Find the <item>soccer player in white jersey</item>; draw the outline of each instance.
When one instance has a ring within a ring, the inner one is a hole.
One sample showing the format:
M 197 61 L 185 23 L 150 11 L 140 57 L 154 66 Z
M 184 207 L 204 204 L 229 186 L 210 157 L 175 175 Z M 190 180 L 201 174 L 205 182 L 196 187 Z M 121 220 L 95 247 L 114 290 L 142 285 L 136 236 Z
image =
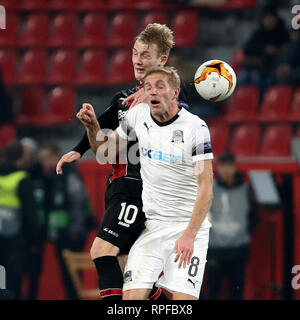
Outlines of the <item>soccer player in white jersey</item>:
M 147 99 L 147 103 L 142 103 L 128 112 L 124 121 L 108 138 L 98 142 L 96 138 L 100 129 L 92 105 L 84 104 L 77 116 L 86 127 L 93 150 L 105 143 L 108 149 L 118 147 L 126 141 L 138 138 L 139 146 L 143 191 L 142 195 L 143 209 L 147 217 L 146 228 L 130 250 L 129 256 L 124 275 L 123 298 L 136 300 L 147 299 L 154 283 L 159 286 L 173 293 L 173 300 L 198 299 L 202 282 L 207 253 L 210 223 L 206 217 L 212 200 L 212 162 L 213 156 L 211 148 L 209 131 L 205 122 L 185 109 L 179 109 L 177 101 L 180 89 L 180 80 L 176 71 L 172 68 L 151 68 L 145 75 L 143 84 Z M 162 270 L 164 275 L 159 278 Z

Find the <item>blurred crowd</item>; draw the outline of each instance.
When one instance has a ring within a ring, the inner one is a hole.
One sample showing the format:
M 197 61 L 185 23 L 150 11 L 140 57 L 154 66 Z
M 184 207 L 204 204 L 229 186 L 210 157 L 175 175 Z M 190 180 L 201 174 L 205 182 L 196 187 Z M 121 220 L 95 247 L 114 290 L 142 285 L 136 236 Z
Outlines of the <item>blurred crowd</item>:
M 12 141 L 1 151 L 0 158 L 0 263 L 6 270 L 6 290 L 0 290 L 0 299 L 21 299 L 21 293 L 23 276 L 27 276 L 29 280 L 29 288 L 24 299 L 38 299 L 39 279 L 43 269 L 43 264 L 48 262 L 43 260 L 45 242 L 49 241 L 53 243 L 61 272 L 61 278 L 65 288 L 68 299 L 77 299 L 77 295 L 65 264 L 62 253 L 65 248 L 77 252 L 82 251 L 89 230 L 95 227 L 93 215 L 85 187 L 81 179 L 76 166 L 70 165 L 65 168 L 63 175 L 57 176 L 55 169 L 60 156 L 60 151 L 56 145 L 48 143 L 40 146 L 31 138 L 24 138 L 19 141 Z

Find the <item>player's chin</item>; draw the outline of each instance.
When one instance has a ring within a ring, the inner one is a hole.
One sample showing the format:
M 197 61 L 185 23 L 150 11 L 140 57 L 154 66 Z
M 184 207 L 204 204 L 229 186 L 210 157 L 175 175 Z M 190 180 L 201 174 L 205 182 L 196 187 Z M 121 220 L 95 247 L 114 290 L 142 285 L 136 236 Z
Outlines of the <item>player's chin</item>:
M 145 72 L 143 71 L 134 70 L 135 77 L 137 81 L 139 81 L 143 80 L 144 76 L 145 76 Z

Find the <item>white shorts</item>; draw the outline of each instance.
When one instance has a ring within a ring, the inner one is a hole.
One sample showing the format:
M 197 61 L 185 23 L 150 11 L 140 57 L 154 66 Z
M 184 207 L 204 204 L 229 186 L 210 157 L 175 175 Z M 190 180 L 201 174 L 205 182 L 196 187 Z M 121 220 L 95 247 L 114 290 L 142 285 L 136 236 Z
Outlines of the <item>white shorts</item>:
M 182 265 L 179 270 L 178 266 L 180 259 L 175 263 L 176 254 L 174 248 L 176 240 L 179 239 L 187 227 L 188 223 L 176 222 L 168 222 L 153 220 L 146 220 L 146 228 L 131 248 L 125 269 L 123 291 L 134 289 L 148 289 L 152 288 L 154 283 L 159 287 L 164 288 L 170 292 L 179 292 L 191 295 L 199 298 L 200 291 L 202 283 L 206 260 L 209 236 L 209 228 L 200 229 L 195 239 L 193 256 L 190 264 L 184 269 Z M 159 278 L 161 272 L 165 273 Z

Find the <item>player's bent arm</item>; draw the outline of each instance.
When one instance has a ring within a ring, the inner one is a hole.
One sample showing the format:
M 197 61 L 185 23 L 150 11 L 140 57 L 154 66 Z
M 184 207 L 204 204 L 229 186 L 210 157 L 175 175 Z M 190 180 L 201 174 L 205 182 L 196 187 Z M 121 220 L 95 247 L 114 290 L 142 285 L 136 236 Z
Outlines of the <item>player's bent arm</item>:
M 197 180 L 198 188 L 197 197 L 195 202 L 193 211 L 192 216 L 188 225 L 182 236 L 176 241 L 174 250 L 175 249 L 176 254 L 175 261 L 176 263 L 180 257 L 179 265 L 178 266 L 180 269 L 183 264 L 184 269 L 190 262 L 193 254 L 194 248 L 194 241 L 197 234 L 208 212 L 212 202 L 213 196 L 213 181 L 212 160 L 202 160 L 194 163 L 195 173 Z

